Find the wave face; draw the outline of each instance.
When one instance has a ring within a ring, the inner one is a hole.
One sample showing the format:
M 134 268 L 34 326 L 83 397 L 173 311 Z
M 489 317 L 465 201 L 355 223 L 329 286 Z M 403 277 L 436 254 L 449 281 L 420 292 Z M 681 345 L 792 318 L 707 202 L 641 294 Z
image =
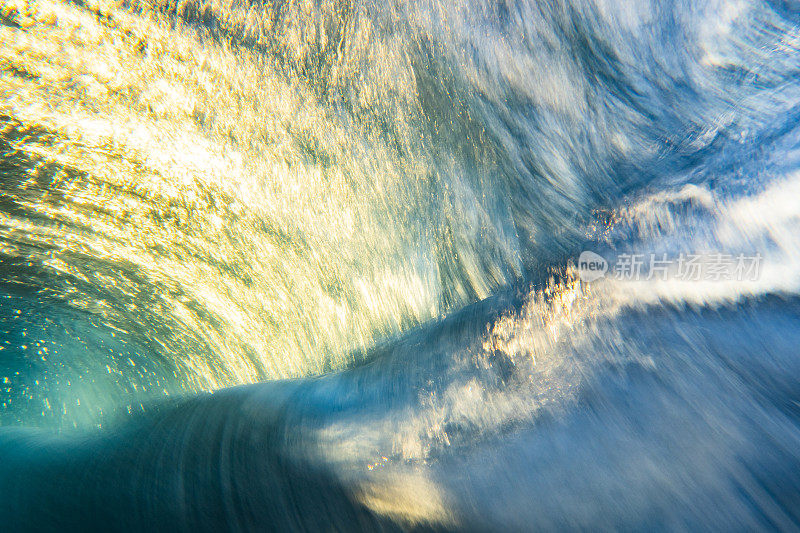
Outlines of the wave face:
M 18 529 L 135 530 L 388 529 L 491 530 L 568 529 L 800 529 L 800 73 L 800 8 L 790 1 L 492 1 L 444 2 L 140 0 L 0 0 L 0 463 L 0 519 Z M 722 260 L 758 259 L 746 276 L 721 276 Z M 581 253 L 592 250 L 607 267 L 605 276 L 588 280 Z M 681 275 L 691 254 L 698 276 Z M 653 258 L 674 258 L 660 271 Z

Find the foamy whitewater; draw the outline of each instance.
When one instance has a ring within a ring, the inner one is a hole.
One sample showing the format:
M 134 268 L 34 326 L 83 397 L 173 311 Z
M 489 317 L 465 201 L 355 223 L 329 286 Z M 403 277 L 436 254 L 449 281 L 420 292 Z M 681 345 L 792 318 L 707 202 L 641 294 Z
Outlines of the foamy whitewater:
M 669 1 L 665 0 L 416 1 L 0 0 L 0 530 L 9 531 L 261 531 L 800 530 L 800 5 L 792 0 Z

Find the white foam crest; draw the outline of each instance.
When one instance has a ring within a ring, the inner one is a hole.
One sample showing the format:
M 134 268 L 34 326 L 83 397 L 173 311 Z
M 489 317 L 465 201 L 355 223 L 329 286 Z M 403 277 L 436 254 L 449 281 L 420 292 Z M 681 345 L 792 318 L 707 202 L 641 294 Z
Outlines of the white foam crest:
M 800 288 L 800 215 L 800 172 L 793 172 L 765 186 L 764 190 L 753 196 L 729 199 L 716 197 L 705 187 L 688 186 L 675 193 L 662 193 L 648 197 L 626 210 L 619 220 L 632 227 L 648 227 L 647 238 L 633 253 L 658 255 L 662 250 L 643 248 L 648 245 L 656 247 L 665 242 L 687 254 L 702 254 L 700 265 L 708 264 L 721 254 L 728 257 L 747 256 L 757 262 L 755 275 L 726 279 L 682 279 L 674 274 L 676 266 L 666 275 L 644 280 L 630 279 L 615 279 L 614 275 L 592 286 L 605 297 L 621 305 L 643 305 L 667 301 L 706 305 L 733 303 L 743 298 L 775 293 L 797 293 Z M 702 216 L 687 220 L 686 214 L 676 215 L 673 210 L 675 200 L 688 200 L 704 207 Z

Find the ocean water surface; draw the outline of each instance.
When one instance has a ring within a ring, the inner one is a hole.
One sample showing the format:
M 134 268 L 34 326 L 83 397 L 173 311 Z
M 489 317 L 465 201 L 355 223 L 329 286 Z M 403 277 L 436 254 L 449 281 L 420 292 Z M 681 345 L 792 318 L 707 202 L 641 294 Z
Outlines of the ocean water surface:
M 788 0 L 457 0 L 362 1 L 358 0 L 0 0 L 0 525 L 10 531 L 263 531 L 800 530 L 800 3 Z

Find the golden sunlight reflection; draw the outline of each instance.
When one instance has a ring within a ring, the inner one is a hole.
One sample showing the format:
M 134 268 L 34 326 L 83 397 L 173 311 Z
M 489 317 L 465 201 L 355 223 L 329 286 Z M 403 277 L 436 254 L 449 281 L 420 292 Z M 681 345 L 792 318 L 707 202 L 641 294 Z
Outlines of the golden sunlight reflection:
M 380 139 L 387 134 L 367 120 L 359 124 L 332 114 L 310 87 L 282 74 L 272 59 L 199 36 L 192 28 L 171 28 L 166 18 L 152 13 L 140 18 L 109 3 L 92 4 L 88 10 L 69 4 L 41 0 L 2 3 L 3 16 L 11 22 L 0 27 L 2 128 L 25 179 L 4 185 L 3 195 L 18 208 L 0 214 L 0 245 L 4 256 L 41 264 L 60 281 L 54 285 L 72 306 L 98 314 L 105 323 L 122 330 L 162 328 L 171 332 L 151 339 L 177 360 L 190 388 L 197 390 L 267 379 L 316 373 L 345 365 L 379 338 L 441 313 L 439 279 L 432 234 L 413 223 L 411 196 L 427 196 L 426 163 L 414 154 L 412 128 L 399 117 L 391 134 L 405 147 L 390 153 Z M 405 106 L 402 95 L 386 99 L 380 90 L 400 90 L 408 78 L 386 71 L 362 97 L 364 109 L 377 105 Z M 93 285 L 92 293 L 75 289 L 76 283 Z

